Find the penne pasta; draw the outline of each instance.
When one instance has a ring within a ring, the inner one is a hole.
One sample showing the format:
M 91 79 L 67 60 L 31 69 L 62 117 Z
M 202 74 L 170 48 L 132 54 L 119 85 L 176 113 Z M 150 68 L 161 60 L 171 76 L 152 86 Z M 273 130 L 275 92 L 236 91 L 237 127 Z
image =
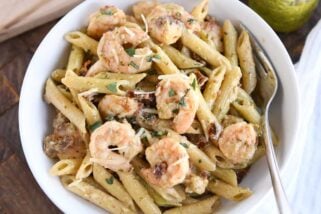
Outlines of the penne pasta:
M 126 190 L 143 212 L 145 214 L 155 214 L 159 213 L 160 214 L 161 212 L 157 205 L 156 205 L 151 197 L 148 193 L 146 189 L 139 180 L 139 179 L 135 174 L 134 172 L 122 172 L 118 171 L 117 173 Z
M 154 57 L 151 59 L 153 60 L 155 64 L 163 74 L 171 74 L 180 73 L 179 69 L 176 66 L 171 60 L 165 52 L 157 45 L 150 40 L 147 43 L 155 53 Z
M 225 169 L 217 167 L 216 170 L 211 173 L 212 175 L 228 184 L 233 185 L 231 186 L 236 186 L 238 185 L 236 172 L 234 170 L 230 169 Z
M 57 69 L 55 70 L 51 73 L 51 77 L 54 81 L 59 82 L 61 82 L 61 79 L 64 78 L 66 71 L 67 70 L 61 69 Z
M 63 85 L 57 85 L 58 90 L 67 98 L 72 102 L 73 100 L 72 94 L 68 91 L 67 90 L 65 86 Z
M 132 199 L 123 186 L 116 178 L 103 167 L 95 163 L 94 165 L 93 163 L 93 176 L 95 181 L 99 184 L 109 193 L 116 198 L 133 211 L 136 211 L 135 205 Z
M 54 164 L 49 171 L 51 175 L 56 176 L 69 175 L 75 175 L 80 165 L 82 160 L 80 159 L 62 159 Z
M 213 71 L 209 77 L 208 81 L 205 86 L 205 88 L 203 94 L 205 100 L 207 104 L 209 109 L 213 109 L 214 103 L 224 78 L 224 76 L 226 72 L 226 68 L 224 67 L 218 67 Z
M 73 176 L 61 176 L 61 181 L 65 188 L 70 191 L 83 198 L 93 203 L 109 212 L 113 213 L 114 214 L 133 214 L 135 213 L 125 206 L 119 201 L 113 197 L 97 188 L 84 181 L 80 180 L 76 180 Z
M 213 112 L 217 119 L 220 121 L 222 120 L 229 110 L 229 107 L 232 102 L 236 99 L 237 95 L 237 87 L 240 81 L 242 75 L 240 70 L 237 66 L 231 69 L 233 70 L 227 70 L 218 95 L 215 101 L 215 106 L 214 104 Z
M 126 92 L 121 89 L 120 90 L 120 86 L 129 86 L 129 81 L 125 80 L 101 79 L 92 77 L 83 77 L 77 76 L 70 77 L 72 76 L 66 76 L 66 77 L 62 79 L 62 83 L 68 87 L 69 88 L 76 90 L 80 92 L 87 91 L 91 89 L 95 89 L 97 93 L 103 93 L 112 94 L 125 95 Z
M 223 37 L 224 49 L 224 53 L 225 57 L 229 60 L 232 66 L 238 66 L 238 58 L 236 49 L 237 47 L 237 32 L 230 20 L 225 20 L 223 26 Z
M 178 68 L 183 69 L 187 69 L 203 67 L 205 65 L 201 63 L 194 60 L 189 57 L 186 56 L 179 51 L 173 47 L 168 45 L 162 45 L 161 47 L 168 56 L 174 63 Z
M 45 94 L 45 98 L 47 102 L 52 104 L 66 117 L 83 133 L 87 133 L 86 128 L 85 118 L 82 112 L 62 94 L 54 83 L 51 79 L 48 79 L 46 83 Z
M 80 166 L 77 172 L 75 177 L 77 178 L 75 179 L 83 179 L 88 177 L 92 172 L 92 162 L 90 160 L 90 154 L 88 150 L 87 153 L 83 160 L 82 161 Z
M 200 3 L 192 9 L 191 14 L 194 18 L 201 22 L 204 21 L 204 20 L 208 13 L 208 0 L 202 0 L 202 2 Z
M 240 201 L 245 199 L 249 197 L 252 193 L 248 188 L 244 188 L 237 186 L 233 186 L 219 180 L 212 180 L 214 181 L 210 181 L 207 187 L 208 190 L 213 193 L 226 199 L 234 201 Z
M 252 98 L 248 95 L 246 91 L 241 88 L 238 88 L 237 96 L 236 100 L 232 103 L 233 107 L 239 112 L 239 114 L 249 122 L 255 124 L 260 124 L 261 122 L 261 116 L 257 109 L 257 108 Z
M 182 207 L 173 208 L 165 211 L 164 214 L 193 214 L 196 212 L 202 214 L 209 214 L 214 213 L 220 204 L 220 201 L 218 197 L 216 196 L 211 196 L 211 197 L 204 199 L 201 200 L 197 202 L 182 206 Z
M 247 93 L 251 94 L 255 88 L 257 83 L 257 77 L 256 73 L 254 60 L 252 50 L 250 39 L 248 33 L 249 32 L 244 31 L 243 30 L 238 39 L 237 46 L 237 52 L 241 69 L 242 73 L 242 86 Z
M 101 124 L 102 122 L 99 112 L 95 105 L 83 97 L 82 95 L 78 94 L 78 102 L 79 100 L 80 107 L 82 110 L 89 126 L 90 127 L 91 127 L 95 124 Z
M 199 102 L 199 106 L 196 114 L 199 121 L 201 125 L 206 138 L 206 139 L 215 140 L 217 139 L 221 131 L 221 127 L 213 113 L 210 110 L 202 94 L 198 85 L 196 85 L 195 90 L 195 91 L 198 97 Z M 195 78 L 195 76 L 191 74 L 190 78 Z
M 211 47 L 205 42 L 192 32 L 188 30 L 185 30 L 181 38 L 183 45 L 187 47 L 200 56 L 206 61 L 214 67 L 225 66 L 230 70 L 231 66 L 229 60 L 216 50 Z
M 136 85 L 144 79 L 147 75 L 146 73 L 134 74 L 126 74 L 118 73 L 104 72 L 100 72 L 94 76 L 95 78 L 106 79 L 123 80 L 129 81 L 128 82 L 128 84 L 123 86 L 126 89 L 134 89 Z
M 72 31 L 74 32 L 70 32 L 65 35 L 65 39 L 72 44 L 83 49 L 86 52 L 90 51 L 89 52 L 94 55 L 97 55 L 97 52 L 98 42 L 92 38 L 83 33 L 79 31 Z
M 84 58 L 84 54 L 85 54 L 83 49 L 75 45 L 72 45 L 71 50 L 68 61 L 66 70 L 71 70 L 78 74 L 82 66 Z

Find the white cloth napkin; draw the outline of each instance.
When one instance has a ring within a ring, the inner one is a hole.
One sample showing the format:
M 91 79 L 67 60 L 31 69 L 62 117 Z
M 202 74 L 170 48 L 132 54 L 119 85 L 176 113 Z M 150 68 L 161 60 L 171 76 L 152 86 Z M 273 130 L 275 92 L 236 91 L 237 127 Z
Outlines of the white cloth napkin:
M 295 66 L 299 88 L 301 105 L 301 121 L 298 139 L 297 146 L 291 159 L 290 164 L 283 178 L 285 188 L 291 205 L 293 213 L 298 213 L 302 214 L 309 213 L 321 213 L 321 145 L 318 144 L 321 143 L 321 19 L 309 34 L 306 41 L 299 63 Z M 273 193 L 267 200 L 262 204 L 256 212 L 259 213 L 278 213 Z

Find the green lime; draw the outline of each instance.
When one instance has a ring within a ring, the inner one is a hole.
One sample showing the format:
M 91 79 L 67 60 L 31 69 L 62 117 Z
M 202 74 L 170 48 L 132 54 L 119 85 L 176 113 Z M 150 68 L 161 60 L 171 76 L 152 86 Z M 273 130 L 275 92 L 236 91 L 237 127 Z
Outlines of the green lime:
M 254 10 L 264 19 L 268 22 L 273 29 L 279 32 L 290 32 L 295 30 L 302 26 L 310 17 L 313 11 L 316 7 L 319 0 L 249 0 L 249 6 Z

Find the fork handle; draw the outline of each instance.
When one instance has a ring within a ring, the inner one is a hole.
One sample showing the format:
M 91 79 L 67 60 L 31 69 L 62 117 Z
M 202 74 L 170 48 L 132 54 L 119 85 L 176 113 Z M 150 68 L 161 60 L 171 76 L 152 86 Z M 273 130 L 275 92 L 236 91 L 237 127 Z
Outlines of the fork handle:
M 270 173 L 275 196 L 278 208 L 280 213 L 283 214 L 288 214 L 292 213 L 289 204 L 286 194 L 282 185 L 279 173 L 279 170 L 276 157 L 275 154 L 273 144 L 271 137 L 271 133 L 269 124 L 267 119 L 269 115 L 265 115 L 264 120 L 264 141 L 265 143 L 267 160 Z

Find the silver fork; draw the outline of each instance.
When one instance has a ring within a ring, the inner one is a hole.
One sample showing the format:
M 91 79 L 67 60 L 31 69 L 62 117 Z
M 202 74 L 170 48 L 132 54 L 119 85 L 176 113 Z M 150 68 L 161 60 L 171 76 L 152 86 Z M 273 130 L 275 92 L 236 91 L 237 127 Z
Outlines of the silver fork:
M 261 106 L 264 112 L 262 119 L 263 132 L 266 151 L 267 160 L 270 173 L 275 196 L 278 208 L 281 214 L 285 214 L 292 213 L 283 187 L 280 179 L 279 170 L 274 150 L 269 123 L 269 111 L 270 105 L 275 96 L 278 87 L 278 83 L 276 75 L 273 67 L 268 58 L 256 39 L 250 31 L 243 25 L 241 25 L 241 28 L 246 30 L 250 36 L 254 55 L 254 59 L 257 67 L 258 81 L 258 90 L 262 106 Z

